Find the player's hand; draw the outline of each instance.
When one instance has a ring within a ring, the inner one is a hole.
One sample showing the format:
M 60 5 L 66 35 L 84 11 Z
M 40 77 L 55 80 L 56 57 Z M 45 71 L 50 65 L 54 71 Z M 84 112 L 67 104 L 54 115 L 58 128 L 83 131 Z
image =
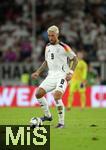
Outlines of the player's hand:
M 69 81 L 72 79 L 72 75 L 74 75 L 72 73 L 68 73 L 66 76 L 66 80 Z
M 37 79 L 39 76 L 39 72 L 35 71 L 37 72 L 32 73 L 31 78 L 33 79 Z

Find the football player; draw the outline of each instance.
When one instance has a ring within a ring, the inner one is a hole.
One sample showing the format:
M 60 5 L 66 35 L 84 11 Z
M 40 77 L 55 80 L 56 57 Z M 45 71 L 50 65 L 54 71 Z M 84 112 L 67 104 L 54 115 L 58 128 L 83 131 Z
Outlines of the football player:
M 42 121 L 50 121 L 52 120 L 52 116 L 49 109 L 47 100 L 45 99 L 44 95 L 48 92 L 53 91 L 53 95 L 56 102 L 56 104 L 58 112 L 58 123 L 56 127 L 59 128 L 63 128 L 64 126 L 64 105 L 62 101 L 62 97 L 65 91 L 69 80 L 71 80 L 73 74 L 76 67 L 78 61 L 77 58 L 76 54 L 73 51 L 68 45 L 60 41 L 59 40 L 59 30 L 57 26 L 53 25 L 54 26 L 49 27 L 47 31 L 48 35 L 48 38 L 50 43 L 47 44 L 45 50 L 45 60 L 39 68 L 33 73 L 32 74 L 32 79 L 35 79 L 39 77 L 42 71 L 44 71 L 45 68 L 48 67 L 48 75 L 38 88 L 36 93 L 36 97 L 38 100 L 41 106 L 44 111 L 44 117 L 41 117 Z M 70 69 L 69 67 L 69 58 L 72 62 L 72 65 Z

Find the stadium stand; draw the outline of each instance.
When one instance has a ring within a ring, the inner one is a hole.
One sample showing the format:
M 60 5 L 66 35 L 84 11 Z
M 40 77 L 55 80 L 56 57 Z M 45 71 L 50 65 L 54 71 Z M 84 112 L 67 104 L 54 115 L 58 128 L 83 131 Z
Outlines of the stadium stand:
M 49 26 L 54 24 L 60 26 L 61 32 L 60 39 L 65 42 L 69 44 L 74 50 L 83 49 L 85 53 L 85 59 L 90 62 L 95 61 L 102 61 L 100 62 L 106 61 L 106 18 L 105 20 L 106 14 L 106 1 L 104 0 L 66 0 L 60 1 L 62 0 L 53 0 L 55 1 L 47 0 L 36 0 L 36 19 L 37 20 L 32 20 L 32 3 L 35 0 L 1 0 L 0 7 L 0 63 L 7 62 L 41 62 L 44 58 L 44 48 L 48 40 L 46 30 Z M 33 22 L 36 21 L 36 45 L 34 49 L 33 45 Z

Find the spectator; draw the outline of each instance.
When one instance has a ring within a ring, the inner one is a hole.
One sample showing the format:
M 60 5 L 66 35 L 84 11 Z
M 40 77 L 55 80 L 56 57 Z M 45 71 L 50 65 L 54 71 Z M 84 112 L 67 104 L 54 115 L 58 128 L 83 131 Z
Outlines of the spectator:
M 24 60 L 28 61 L 31 61 L 32 47 L 31 43 L 30 43 L 29 39 L 25 38 L 23 38 L 20 44 L 20 60 L 22 61 L 26 61 Z
M 4 53 L 3 58 L 4 62 L 13 62 L 17 61 L 17 56 L 16 52 L 12 50 L 12 47 L 9 47 Z

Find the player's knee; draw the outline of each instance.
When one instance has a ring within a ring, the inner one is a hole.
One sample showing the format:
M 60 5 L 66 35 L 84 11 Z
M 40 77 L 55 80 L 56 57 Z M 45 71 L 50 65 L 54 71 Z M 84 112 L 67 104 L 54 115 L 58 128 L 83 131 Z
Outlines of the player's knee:
M 56 91 L 53 95 L 55 100 L 58 100 L 62 98 L 62 92 L 58 91 Z
M 36 92 L 35 96 L 37 99 L 41 98 L 45 95 L 45 91 L 38 89 Z
M 42 97 L 41 94 L 42 93 L 36 92 L 35 97 L 38 99 Z

